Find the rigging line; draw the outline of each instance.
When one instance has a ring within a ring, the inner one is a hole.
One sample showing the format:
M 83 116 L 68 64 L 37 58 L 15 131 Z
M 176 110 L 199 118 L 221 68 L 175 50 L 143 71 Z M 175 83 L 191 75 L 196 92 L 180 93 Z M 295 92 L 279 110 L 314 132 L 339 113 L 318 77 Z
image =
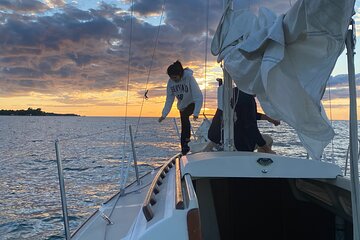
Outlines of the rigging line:
M 133 20 L 133 16 L 134 0 L 131 1 L 130 20 L 130 31 L 129 42 L 128 61 L 128 71 L 127 75 L 128 75 L 126 87 L 126 94 L 125 113 L 124 128 L 123 147 L 123 152 L 125 148 L 126 137 L 127 129 L 127 117 L 128 107 L 129 91 L 130 77 L 131 59 L 131 52 L 132 42 Z
M 127 75 L 128 75 L 126 87 L 126 98 L 125 109 L 124 130 L 123 142 L 122 155 L 122 161 L 120 173 L 120 190 L 123 186 L 122 182 L 123 183 L 122 179 L 127 174 L 125 173 L 128 169 L 126 170 L 124 165 L 126 156 L 125 151 L 126 143 L 127 123 L 128 102 L 129 96 L 129 90 L 130 78 L 131 58 L 132 39 L 133 29 L 133 16 L 134 4 L 134 0 L 131 1 L 130 20 L 130 29 L 128 58 L 128 70 Z
M 205 48 L 205 58 L 204 75 L 204 80 L 205 84 L 204 93 L 204 101 L 203 114 L 205 117 L 206 106 L 207 88 L 206 86 L 207 82 L 207 68 L 208 54 L 207 47 L 208 49 L 208 44 L 209 26 L 209 0 L 207 0 L 206 13 L 206 31 Z
M 148 91 L 147 89 L 149 80 L 150 79 L 150 75 L 153 65 L 154 58 L 156 50 L 158 43 L 159 36 L 160 32 L 161 25 L 164 13 L 166 0 L 163 1 L 161 16 L 160 15 L 159 25 L 157 31 L 156 39 L 155 40 L 155 44 L 153 50 L 152 56 L 149 69 L 145 87 L 145 93 L 143 97 L 139 115 L 138 119 L 134 136 L 134 138 L 136 138 L 138 130 L 138 127 L 140 123 L 140 119 L 142 114 L 143 107 L 145 99 L 147 99 L 147 95 Z

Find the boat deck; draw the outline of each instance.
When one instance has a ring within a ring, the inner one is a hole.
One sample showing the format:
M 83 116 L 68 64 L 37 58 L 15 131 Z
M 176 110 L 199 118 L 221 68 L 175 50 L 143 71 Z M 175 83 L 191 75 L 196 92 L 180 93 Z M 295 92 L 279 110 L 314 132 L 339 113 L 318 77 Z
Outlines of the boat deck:
M 88 240 L 95 239 L 121 239 L 126 236 L 134 223 L 133 221 L 141 211 L 144 199 L 147 193 L 156 171 L 147 174 L 141 178 L 141 185 L 139 185 L 135 182 L 130 185 L 126 188 L 125 194 L 119 197 L 119 193 L 115 195 L 100 208 L 73 234 L 71 239 L 84 239 Z M 103 218 L 108 217 L 112 223 L 111 225 L 106 219 Z
M 342 174 L 340 167 L 333 164 L 319 161 L 269 154 L 253 152 L 203 152 L 201 153 L 191 154 L 182 158 L 181 165 L 182 176 L 189 174 L 193 177 L 235 177 L 270 178 L 302 178 L 333 179 Z
M 232 152 L 203 152 L 180 157 L 178 154 L 172 158 L 157 171 L 146 175 L 142 177 L 140 186 L 135 182 L 126 188 L 126 194 L 121 196 L 116 195 L 102 206 L 79 230 L 73 234 L 72 239 L 166 239 L 170 235 L 175 239 L 188 239 L 188 233 L 195 232 L 201 232 L 204 239 L 232 239 L 240 233 L 247 239 L 251 238 L 260 221 L 257 217 L 260 211 L 264 217 L 262 224 L 268 227 L 264 233 L 268 232 L 272 236 L 293 236 L 285 239 L 292 239 L 296 236 L 301 236 L 305 239 L 332 239 L 327 236 L 333 236 L 334 231 L 320 238 L 324 229 L 335 227 L 335 218 L 339 217 L 344 221 L 342 234 L 348 236 L 351 231 L 351 202 L 349 201 L 348 180 L 341 177 L 341 169 L 336 165 L 324 162 L 262 153 Z M 315 238 L 308 238 L 308 231 L 314 223 L 309 220 L 309 216 L 315 221 L 323 221 L 321 228 Z M 191 219 L 201 222 L 197 228 L 195 224 L 188 224 L 189 216 L 196 216 Z M 305 230 L 300 230 L 295 227 L 303 221 L 308 223 Z M 102 213 L 109 217 L 113 224 L 108 224 Z M 266 236 L 259 233 L 254 239 L 262 239 Z M 285 215 L 290 209 L 296 209 L 289 215 Z M 254 217 L 253 221 L 248 221 L 249 217 Z M 250 229 L 246 234 L 244 229 Z M 195 227 L 190 231 L 191 226 Z

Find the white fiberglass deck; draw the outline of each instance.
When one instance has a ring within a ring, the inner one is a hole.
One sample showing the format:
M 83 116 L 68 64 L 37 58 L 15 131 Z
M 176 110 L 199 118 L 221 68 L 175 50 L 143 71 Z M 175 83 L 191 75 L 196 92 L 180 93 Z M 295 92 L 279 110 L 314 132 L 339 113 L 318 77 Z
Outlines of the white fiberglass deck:
M 134 223 L 134 220 L 141 210 L 143 202 L 155 173 L 155 172 L 146 175 L 141 178 L 141 184 L 139 187 L 135 182 L 126 188 L 125 196 L 119 197 L 117 194 L 102 206 L 103 213 L 111 219 L 112 224 L 108 224 L 103 218 L 101 212 L 98 210 L 73 234 L 71 239 L 85 240 L 100 239 L 122 239 L 126 237 Z
M 205 152 L 201 153 L 191 154 L 182 157 L 182 175 L 189 174 L 193 177 L 231 177 L 278 178 L 318 178 L 335 179 L 338 175 L 342 175 L 340 167 L 334 164 L 313 160 L 287 157 L 278 155 L 250 152 Z

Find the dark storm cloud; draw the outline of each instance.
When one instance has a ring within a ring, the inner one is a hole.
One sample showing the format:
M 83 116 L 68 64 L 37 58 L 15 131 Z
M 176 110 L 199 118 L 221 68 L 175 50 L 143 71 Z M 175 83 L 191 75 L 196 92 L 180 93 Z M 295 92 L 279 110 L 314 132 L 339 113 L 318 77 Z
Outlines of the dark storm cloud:
M 66 55 L 76 63 L 76 65 L 81 66 L 82 66 L 86 65 L 90 63 L 93 57 L 91 56 L 93 55 L 87 54 L 82 54 L 70 53 Z
M 16 57 L 6 57 L 0 58 L 0 66 L 1 64 L 1 63 L 6 64 L 12 66 L 10 65 L 15 65 L 15 66 L 19 64 L 21 65 L 27 63 L 29 61 L 28 57 L 20 57 L 14 56 Z
M 168 4 L 166 8 L 166 19 L 165 23 L 174 27 L 180 30 L 180 32 L 186 35 L 194 35 L 194 37 L 198 37 L 206 31 L 206 20 L 207 0 L 200 1 L 186 0 L 179 1 L 175 0 L 171 0 L 171 4 Z M 222 14 L 223 8 L 222 1 L 209 1 L 209 26 L 214 30 Z
M 154 0 L 150 1 L 146 0 L 139 0 L 135 2 L 133 7 L 134 11 L 140 14 L 145 16 L 150 15 L 156 14 L 160 12 L 161 12 L 162 6 L 164 1 L 162 0 Z
M 9 55 L 13 56 L 24 55 L 38 55 L 42 53 L 42 50 L 39 48 L 20 47 L 19 47 L 12 45 L 2 45 L 4 46 L 0 46 L 1 51 L 3 56 L 8 56 Z M 22 57 L 17 57 L 20 58 Z M 4 57 L 6 58 L 8 57 Z
M 44 11 L 50 8 L 45 4 L 39 1 L 33 0 L 0 0 L 0 10 L 9 10 L 21 12 L 35 12 Z
M 165 7 L 165 17 L 160 28 L 159 37 L 155 54 L 154 49 L 158 29 L 157 22 L 148 23 L 143 20 L 145 16 L 160 16 L 163 0 L 136 0 L 133 9 L 135 13 L 132 20 L 130 14 L 117 6 L 101 2 L 96 9 L 81 10 L 71 5 L 67 5 L 61 0 L 44 1 L 26 0 L 20 1 L 0 0 L 0 82 L 0 96 L 7 96 L 21 91 L 26 94 L 32 91 L 38 91 L 52 93 L 78 91 L 88 91 L 126 89 L 125 85 L 128 80 L 129 48 L 131 44 L 130 61 L 130 90 L 136 90 L 141 97 L 146 83 L 149 79 L 150 96 L 157 96 L 164 95 L 164 87 L 167 81 L 166 70 L 167 66 L 179 58 L 185 65 L 204 65 L 206 34 L 206 18 L 207 0 L 194 1 L 190 0 L 167 0 Z M 210 46 L 211 38 L 216 28 L 223 11 L 222 1 L 209 0 L 209 32 L 208 45 Z M 197 70 L 196 74 L 199 78 L 204 70 Z M 289 4 L 289 0 L 283 0 L 283 5 Z M 209 52 L 208 59 L 215 60 Z M 256 8 L 258 1 L 251 4 Z M 148 79 L 150 65 L 152 68 Z M 130 33 L 132 37 L 130 44 Z
M 4 75 L 8 75 L 18 77 L 18 76 L 25 77 L 33 77 L 38 78 L 42 76 L 43 75 L 42 72 L 32 69 L 21 67 L 16 67 L 12 68 L 4 68 L 2 71 L 2 72 Z
M 5 22 L 0 27 L 0 48 L 1 52 L 0 61 L 0 66 L 1 72 L 0 81 L 6 79 L 5 84 L 10 84 L 11 79 L 16 79 L 20 77 L 29 78 L 42 78 L 55 84 L 71 90 L 81 89 L 86 90 L 94 87 L 83 88 L 84 85 L 82 76 L 82 72 L 90 71 L 88 75 L 102 76 L 101 80 L 104 81 L 108 78 L 100 74 L 92 74 L 90 69 L 84 69 L 84 66 L 88 66 L 94 63 L 102 62 L 101 71 L 105 71 L 105 68 L 111 68 L 111 66 L 104 66 L 104 62 L 109 65 L 108 62 L 115 60 L 105 53 L 109 46 L 108 40 L 114 38 L 119 38 L 118 27 L 109 19 L 101 15 L 96 10 L 88 11 L 84 11 L 67 6 L 62 10 L 50 16 L 39 16 L 35 15 L 29 16 L 16 13 L 12 14 L 0 15 L 2 22 Z M 24 90 L 24 81 L 12 81 L 12 90 L 16 84 L 26 93 L 30 89 Z M 28 87 L 34 86 L 38 89 L 34 84 L 28 84 Z M 93 81 L 90 77 L 84 79 Z M 104 10 L 103 4 L 100 12 Z M 48 91 L 56 91 L 56 87 L 54 90 L 50 89 Z M 118 78 L 118 76 L 112 76 L 112 78 Z M 116 81 L 109 81 L 113 84 Z M 58 5 L 62 2 L 58 0 Z M 99 72 L 94 69 L 95 73 Z M 3 85 L 2 88 L 7 87 Z
M 166 80 L 165 70 L 168 65 L 177 59 L 187 62 L 203 62 L 205 45 L 204 33 L 206 26 L 204 9 L 206 1 L 201 1 L 192 6 L 193 10 L 201 12 L 193 14 L 188 8 L 192 1 L 168 1 L 166 7 L 167 20 L 161 25 L 157 48 L 152 63 L 152 59 L 158 27 L 135 17 L 132 20 L 132 29 L 130 29 L 131 18 L 129 13 L 115 6 L 102 2 L 97 9 L 82 10 L 70 5 L 63 5 L 63 1 L 46 1 L 51 6 L 63 6 L 50 14 L 36 15 L 27 13 L 43 10 L 47 7 L 38 1 L 30 1 L 26 4 L 20 1 L 0 1 L 2 9 L 8 10 L 6 14 L 0 15 L 0 22 L 5 23 L 0 26 L 0 49 L 2 53 L 0 57 L 0 78 L 7 79 L 6 84 L 13 79 L 24 78 L 35 81 L 39 78 L 60 87 L 47 89 L 51 92 L 62 90 L 100 90 L 123 89 L 127 79 L 129 59 L 130 32 L 132 36 L 131 44 L 130 73 L 130 88 L 138 90 L 147 81 L 150 64 L 152 69 L 149 81 L 162 85 Z M 137 1 L 134 6 L 134 10 L 140 17 L 155 14 L 161 14 L 162 1 Z M 13 81 L 12 88 L 18 83 L 19 89 L 23 89 L 24 82 Z M 211 19 L 210 28 L 215 29 L 218 19 Z M 28 88 L 36 85 L 28 83 Z M 216 18 L 221 15 L 219 11 Z
M 43 46 L 50 48 L 58 49 L 61 42 L 65 40 L 76 41 L 83 39 L 89 38 L 104 39 L 116 36 L 117 34 L 117 28 L 108 20 L 100 16 L 95 16 L 87 21 L 75 18 L 65 13 L 63 14 L 56 14 L 51 17 L 40 17 L 32 19 L 32 21 L 27 21 L 21 18 L 9 19 L 5 25 L 0 26 L 0 33 L 8 34 L 0 39 L 0 44 L 8 46 Z

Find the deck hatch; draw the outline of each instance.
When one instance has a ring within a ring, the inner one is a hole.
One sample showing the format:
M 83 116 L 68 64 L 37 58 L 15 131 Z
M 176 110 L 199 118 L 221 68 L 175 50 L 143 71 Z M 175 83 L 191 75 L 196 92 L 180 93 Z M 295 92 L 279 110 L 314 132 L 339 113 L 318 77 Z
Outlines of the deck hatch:
M 263 166 L 268 166 L 272 164 L 273 162 L 274 161 L 270 158 L 260 158 L 257 160 L 258 164 L 259 164 Z

